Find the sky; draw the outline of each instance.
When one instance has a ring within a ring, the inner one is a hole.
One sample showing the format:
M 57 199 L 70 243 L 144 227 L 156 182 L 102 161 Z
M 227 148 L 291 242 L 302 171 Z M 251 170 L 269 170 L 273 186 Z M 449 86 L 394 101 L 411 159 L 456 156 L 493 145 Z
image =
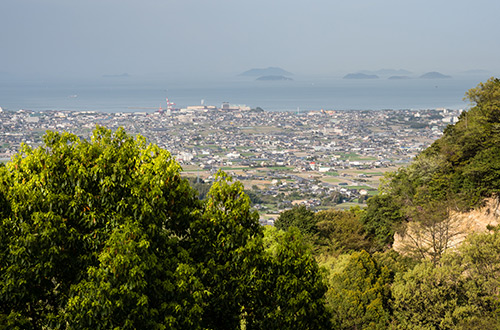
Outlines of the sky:
M 0 38 L 0 75 L 34 75 L 60 77 L 87 77 L 127 73 L 131 75 L 228 76 L 235 75 L 251 68 L 281 67 L 296 74 L 311 75 L 329 75 L 386 68 L 403 69 L 418 73 L 437 71 L 447 73 L 478 69 L 500 73 L 500 40 L 498 34 L 498 14 L 500 10 L 499 0 L 309 0 L 21 0 L 0 0 L 1 29 Z

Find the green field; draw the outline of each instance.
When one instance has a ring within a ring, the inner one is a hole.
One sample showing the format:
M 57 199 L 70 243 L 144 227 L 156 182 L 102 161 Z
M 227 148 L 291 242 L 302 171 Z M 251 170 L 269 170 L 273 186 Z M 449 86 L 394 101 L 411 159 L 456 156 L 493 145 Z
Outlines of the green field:
M 339 153 L 338 156 L 339 156 L 341 160 L 360 161 L 370 161 L 377 160 L 377 158 L 375 157 L 368 157 L 360 155 L 356 153 Z

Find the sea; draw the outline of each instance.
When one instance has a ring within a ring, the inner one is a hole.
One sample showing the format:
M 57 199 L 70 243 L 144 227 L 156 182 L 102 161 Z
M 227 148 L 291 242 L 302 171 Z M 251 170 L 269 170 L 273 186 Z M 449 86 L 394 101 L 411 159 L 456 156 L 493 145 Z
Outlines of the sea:
M 342 77 L 294 77 L 294 81 L 259 81 L 246 77 L 233 77 L 221 79 L 158 79 L 136 78 L 131 76 L 105 77 L 81 80 L 76 79 L 56 80 L 32 79 L 0 80 L 0 105 L 3 109 L 16 111 L 21 109 L 38 111 L 57 110 L 116 112 L 153 112 L 167 107 L 166 98 L 175 103 L 174 108 L 181 108 L 199 104 L 219 106 L 224 102 L 236 105 L 245 105 L 255 108 L 259 107 L 267 111 L 290 111 L 303 112 L 313 110 L 341 110 L 428 109 L 444 108 L 451 109 L 466 109 L 471 105 L 463 99 L 466 91 L 487 80 L 487 76 L 473 76 L 467 75 L 443 79 L 402 79 L 398 80 L 384 79 L 342 79 Z

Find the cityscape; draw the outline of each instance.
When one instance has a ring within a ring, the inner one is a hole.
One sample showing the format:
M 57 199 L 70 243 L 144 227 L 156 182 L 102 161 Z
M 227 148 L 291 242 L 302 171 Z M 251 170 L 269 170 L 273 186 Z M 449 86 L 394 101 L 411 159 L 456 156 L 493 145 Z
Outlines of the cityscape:
M 122 126 L 128 133 L 144 135 L 148 141 L 168 150 L 183 167 L 183 174 L 198 183 L 210 183 L 215 173 L 221 169 L 243 183 L 252 200 L 254 208 L 259 210 L 261 224 L 272 224 L 280 212 L 296 205 L 304 205 L 315 210 L 327 209 L 332 207 L 347 208 L 357 205 L 364 206 L 364 201 L 370 196 L 376 194 L 379 183 L 384 174 L 408 163 L 420 152 L 441 136 L 445 127 L 457 121 L 462 110 L 445 109 L 341 111 L 330 110 L 286 112 L 273 112 L 225 103 L 219 107 L 204 105 L 150 112 L 121 112 L 111 113 L 92 111 L 62 111 L 0 110 L 0 157 L 4 162 L 18 151 L 22 143 L 35 147 L 41 145 L 43 135 L 48 130 L 70 132 L 87 139 L 97 124 L 114 130 Z

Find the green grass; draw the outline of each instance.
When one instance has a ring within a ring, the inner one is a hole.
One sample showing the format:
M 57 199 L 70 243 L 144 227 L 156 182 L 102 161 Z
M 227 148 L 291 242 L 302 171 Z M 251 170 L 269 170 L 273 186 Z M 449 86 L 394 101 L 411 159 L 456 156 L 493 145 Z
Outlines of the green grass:
M 271 167 L 265 167 L 265 169 L 272 170 L 292 170 L 295 168 L 293 167 L 278 166 L 275 166 Z
M 360 161 L 370 161 L 377 160 L 377 158 L 375 157 L 367 157 L 360 155 L 356 153 L 341 153 L 337 155 L 341 157 L 340 158 L 341 160 Z
M 344 203 L 336 205 L 335 208 L 338 209 L 344 210 L 349 209 L 352 207 L 354 207 L 358 206 L 362 208 L 366 206 L 367 205 L 353 202 L 346 202 L 348 203 Z
M 240 170 L 247 169 L 247 167 L 229 167 L 225 166 L 227 167 L 222 167 L 219 169 L 225 170 L 223 171 L 236 170 Z
M 363 174 L 367 175 L 376 176 L 383 176 L 384 174 L 384 172 L 364 172 Z
M 336 178 L 330 177 L 325 177 L 320 180 L 330 183 L 335 183 L 342 182 L 342 180 Z
M 327 172 L 324 174 L 331 176 L 339 176 L 339 173 L 337 172 Z

